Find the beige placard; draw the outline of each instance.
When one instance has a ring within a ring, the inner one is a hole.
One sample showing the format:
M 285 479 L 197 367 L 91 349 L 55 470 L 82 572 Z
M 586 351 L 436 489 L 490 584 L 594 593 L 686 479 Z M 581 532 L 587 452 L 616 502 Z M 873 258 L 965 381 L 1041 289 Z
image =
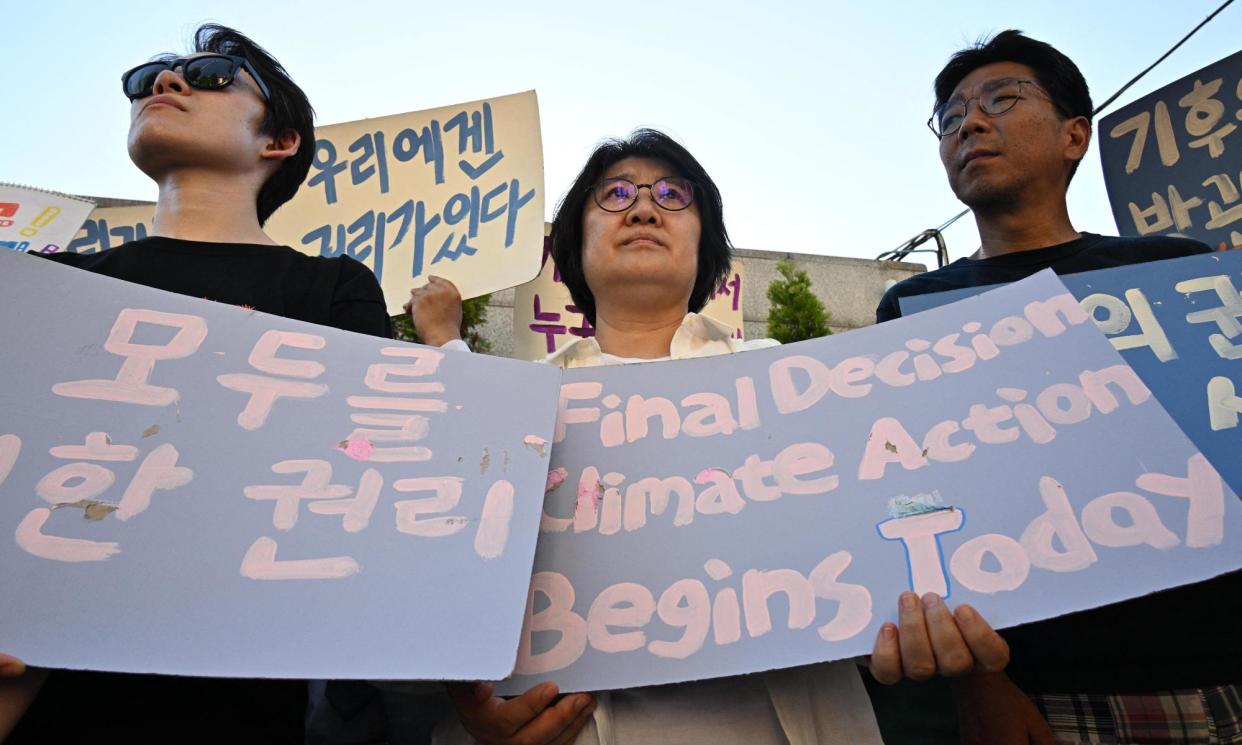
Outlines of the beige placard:
M 549 253 L 545 249 L 542 269 L 535 279 L 515 288 L 513 319 L 514 358 L 538 361 L 576 338 L 594 336 L 594 330 L 573 303 L 568 289 L 560 279 Z M 734 336 L 739 339 L 744 338 L 742 294 L 744 271 L 742 261 L 734 259 L 728 277 L 711 296 L 702 313 L 735 329 Z
M 411 288 L 432 274 L 452 279 L 466 299 L 529 281 L 539 270 L 544 221 L 543 161 L 537 97 L 533 91 L 463 104 L 316 128 L 315 161 L 298 194 L 271 217 L 264 229 L 275 240 L 312 255 L 348 255 L 368 265 L 379 277 L 391 314 L 399 314 Z M 107 248 L 147 234 L 154 207 L 97 208 L 80 231 L 70 250 L 85 252 Z
M 93 253 L 115 247 L 127 242 L 147 237 L 151 231 L 155 207 L 154 203 L 142 205 L 118 207 L 97 207 L 90 214 L 68 247 L 68 251 L 78 253 Z

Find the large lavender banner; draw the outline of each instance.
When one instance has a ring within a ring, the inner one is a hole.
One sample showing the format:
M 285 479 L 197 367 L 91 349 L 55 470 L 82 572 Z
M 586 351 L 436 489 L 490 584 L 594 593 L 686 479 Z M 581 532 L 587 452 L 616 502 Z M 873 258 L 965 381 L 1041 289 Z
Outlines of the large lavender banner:
M 550 492 L 545 511 L 517 674 L 504 690 L 518 691 L 541 679 L 554 679 L 564 690 L 614 688 L 752 672 L 868 653 L 881 623 L 893 618 L 900 591 L 934 592 L 975 605 L 994 625 L 1007 626 L 1079 610 L 1214 576 L 1242 565 L 1242 505 L 1055 277 L 1049 271 L 1018 284 L 898 321 L 796 345 L 707 359 L 568 371 L 562 389 Z
M 7 252 L 0 254 L 4 317 L 0 332 L 4 381 L 0 399 L 0 648 L 37 666 L 255 677 L 500 678 L 512 669 L 535 545 L 559 375 L 547 367 L 382 340 L 154 290 Z

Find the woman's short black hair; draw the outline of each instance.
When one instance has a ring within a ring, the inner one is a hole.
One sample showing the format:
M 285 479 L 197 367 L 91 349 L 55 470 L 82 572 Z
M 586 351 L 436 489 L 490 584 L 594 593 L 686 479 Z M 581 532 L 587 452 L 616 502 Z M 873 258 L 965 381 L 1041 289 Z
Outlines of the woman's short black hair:
M 732 249 L 723 220 L 721 197 L 718 188 L 702 166 L 684 147 L 662 132 L 646 128 L 636 130 L 624 139 L 608 139 L 598 145 L 557 207 L 551 230 L 552 257 L 576 305 L 593 325 L 596 321 L 596 308 L 593 295 L 585 279 L 582 260 L 583 218 L 585 209 L 592 197 L 591 189 L 612 165 L 628 157 L 662 161 L 672 169 L 674 175 L 695 182 L 695 202 L 698 206 L 701 225 L 696 281 L 689 300 L 689 310 L 697 312 L 703 308 L 712 292 L 727 276 L 731 265 Z
M 260 128 L 262 135 L 276 136 L 287 130 L 297 131 L 301 139 L 297 152 L 284 160 L 276 171 L 260 188 L 256 203 L 259 225 L 263 225 L 275 210 L 293 197 L 307 176 L 315 150 L 314 112 L 305 93 L 291 78 L 279 61 L 247 36 L 231 28 L 217 24 L 204 24 L 197 28 L 194 37 L 194 52 L 224 54 L 243 57 L 253 65 L 269 89 L 270 97 L 266 104 L 266 116 Z
M 1066 118 L 1085 117 L 1089 123 L 1093 117 L 1093 106 L 1087 83 L 1081 72 L 1072 60 L 1051 45 L 1028 37 L 1018 30 L 1005 30 L 988 39 L 980 39 L 974 46 L 956 52 L 937 76 L 934 85 L 936 111 L 948 100 L 959 83 L 974 70 L 986 65 L 1001 62 L 1012 62 L 1026 65 L 1032 69 L 1037 83 L 1047 92 L 1055 108 Z M 1076 161 L 1070 169 L 1070 179 L 1079 165 Z

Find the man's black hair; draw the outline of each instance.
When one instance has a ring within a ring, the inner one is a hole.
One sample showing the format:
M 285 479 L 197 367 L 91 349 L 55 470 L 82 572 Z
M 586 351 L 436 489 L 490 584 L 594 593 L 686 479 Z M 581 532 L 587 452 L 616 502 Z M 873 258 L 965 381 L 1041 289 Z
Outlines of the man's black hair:
M 266 116 L 260 128 L 262 134 L 275 137 L 287 130 L 294 130 L 300 137 L 300 145 L 295 154 L 283 160 L 279 167 L 260 189 L 256 203 L 259 225 L 263 225 L 275 210 L 293 197 L 307 176 L 315 150 L 314 112 L 305 93 L 291 78 L 281 63 L 262 47 L 240 32 L 220 24 L 203 24 L 196 31 L 194 37 L 194 52 L 224 54 L 242 57 L 250 62 L 268 87 L 270 97 L 266 104 Z
M 1020 30 L 1001 31 L 990 39 L 981 39 L 973 46 L 956 52 L 937 76 L 934 85 L 936 111 L 947 101 L 959 83 L 976 68 L 999 62 L 1011 62 L 1023 64 L 1032 69 L 1036 82 L 1048 93 L 1055 108 L 1065 118 L 1085 117 L 1091 123 L 1093 106 L 1088 86 L 1081 72 L 1072 60 L 1049 44 L 1027 37 Z M 1076 161 L 1071 167 L 1069 176 L 1071 180 L 1078 166 Z
M 684 147 L 662 132 L 646 128 L 636 130 L 626 139 L 608 139 L 598 145 L 557 207 L 551 230 L 552 256 L 575 304 L 593 325 L 596 321 L 596 304 L 583 272 L 582 251 L 584 211 L 592 198 L 591 189 L 612 165 L 629 157 L 663 161 L 671 170 L 670 175 L 688 179 L 695 183 L 695 203 L 698 207 L 701 225 L 696 281 L 689 300 L 689 311 L 698 312 L 704 307 L 712 291 L 726 278 L 731 265 L 732 249 L 723 220 L 721 197 L 718 188 L 702 166 Z

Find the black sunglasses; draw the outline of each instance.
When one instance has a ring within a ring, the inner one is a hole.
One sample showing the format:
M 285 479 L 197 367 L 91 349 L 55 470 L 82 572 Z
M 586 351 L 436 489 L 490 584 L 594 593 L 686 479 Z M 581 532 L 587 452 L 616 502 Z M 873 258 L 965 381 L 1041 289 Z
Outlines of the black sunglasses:
M 251 63 L 243 57 L 221 54 L 208 54 L 188 58 L 183 57 L 144 63 L 125 72 L 122 76 L 123 93 L 131 101 L 151 95 L 157 78 L 162 71 L 182 68 L 182 78 L 193 88 L 204 90 L 220 90 L 233 83 L 239 69 L 243 69 L 254 79 L 266 101 L 271 99 L 268 88 Z

